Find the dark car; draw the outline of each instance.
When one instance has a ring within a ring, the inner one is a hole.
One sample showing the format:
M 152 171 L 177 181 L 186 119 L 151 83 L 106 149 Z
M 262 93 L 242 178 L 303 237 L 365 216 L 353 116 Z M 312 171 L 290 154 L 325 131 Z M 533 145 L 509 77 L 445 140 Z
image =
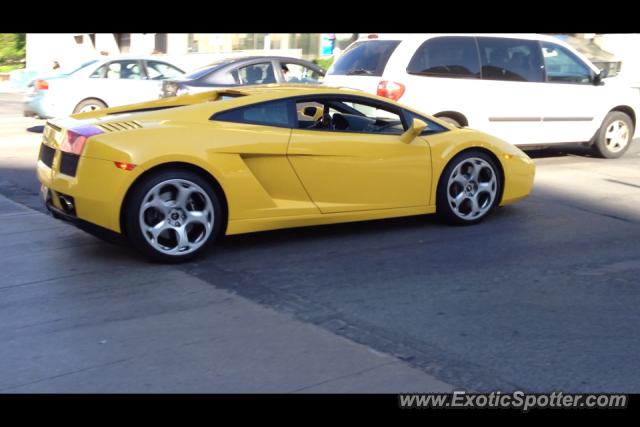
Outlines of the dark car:
M 164 80 L 160 85 L 160 92 L 159 97 L 163 98 L 212 90 L 216 88 L 225 88 L 245 85 L 272 84 L 322 84 L 326 70 L 311 62 L 295 58 L 271 56 L 238 57 L 222 59 L 195 70 L 188 72 L 182 77 Z

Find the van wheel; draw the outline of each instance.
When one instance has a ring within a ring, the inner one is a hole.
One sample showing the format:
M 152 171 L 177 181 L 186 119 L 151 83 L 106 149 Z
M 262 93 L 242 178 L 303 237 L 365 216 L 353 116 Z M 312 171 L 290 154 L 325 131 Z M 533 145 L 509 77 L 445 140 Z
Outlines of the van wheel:
M 107 108 L 106 104 L 96 99 L 88 99 L 78 104 L 74 110 L 73 114 L 88 112 L 101 109 Z
M 446 122 L 451 124 L 459 128 L 461 128 L 462 127 L 459 122 L 454 119 L 447 117 L 436 117 L 439 119 Z
M 630 117 L 624 113 L 615 111 L 609 113 L 605 118 L 601 127 L 598 131 L 593 144 L 592 149 L 595 155 L 602 158 L 620 158 L 629 148 L 634 131 L 633 123 Z

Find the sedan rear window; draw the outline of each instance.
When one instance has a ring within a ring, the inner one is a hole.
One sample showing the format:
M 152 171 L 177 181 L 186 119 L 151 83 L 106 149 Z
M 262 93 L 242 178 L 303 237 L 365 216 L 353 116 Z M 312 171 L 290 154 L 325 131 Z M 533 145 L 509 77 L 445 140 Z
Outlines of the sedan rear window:
M 373 41 L 366 41 L 356 42 L 346 49 L 328 71 L 327 75 L 357 75 L 382 76 L 385 67 L 390 57 L 400 43 L 398 40 L 377 40 Z

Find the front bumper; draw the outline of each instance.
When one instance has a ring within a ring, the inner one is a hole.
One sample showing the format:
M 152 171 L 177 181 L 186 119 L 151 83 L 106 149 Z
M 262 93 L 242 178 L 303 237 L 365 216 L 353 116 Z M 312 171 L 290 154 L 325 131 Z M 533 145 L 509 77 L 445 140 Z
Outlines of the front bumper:
M 517 202 L 526 198 L 530 195 L 534 180 L 535 174 L 535 165 L 531 159 L 527 156 L 514 155 L 511 159 L 502 161 L 505 175 L 505 184 L 502 199 L 500 206 Z

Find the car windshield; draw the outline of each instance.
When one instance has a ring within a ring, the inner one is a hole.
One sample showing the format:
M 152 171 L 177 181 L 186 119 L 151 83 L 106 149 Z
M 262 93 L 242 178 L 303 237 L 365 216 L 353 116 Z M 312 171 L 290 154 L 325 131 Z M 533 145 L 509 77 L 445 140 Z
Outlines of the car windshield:
M 189 79 L 196 79 L 203 76 L 216 69 L 234 61 L 228 58 L 213 62 L 204 66 L 190 71 L 185 74 L 182 78 Z
M 90 60 L 79 65 L 75 64 L 72 66 L 68 68 L 61 68 L 59 72 L 59 74 L 65 75 L 69 75 L 74 73 L 98 61 L 99 60 Z

